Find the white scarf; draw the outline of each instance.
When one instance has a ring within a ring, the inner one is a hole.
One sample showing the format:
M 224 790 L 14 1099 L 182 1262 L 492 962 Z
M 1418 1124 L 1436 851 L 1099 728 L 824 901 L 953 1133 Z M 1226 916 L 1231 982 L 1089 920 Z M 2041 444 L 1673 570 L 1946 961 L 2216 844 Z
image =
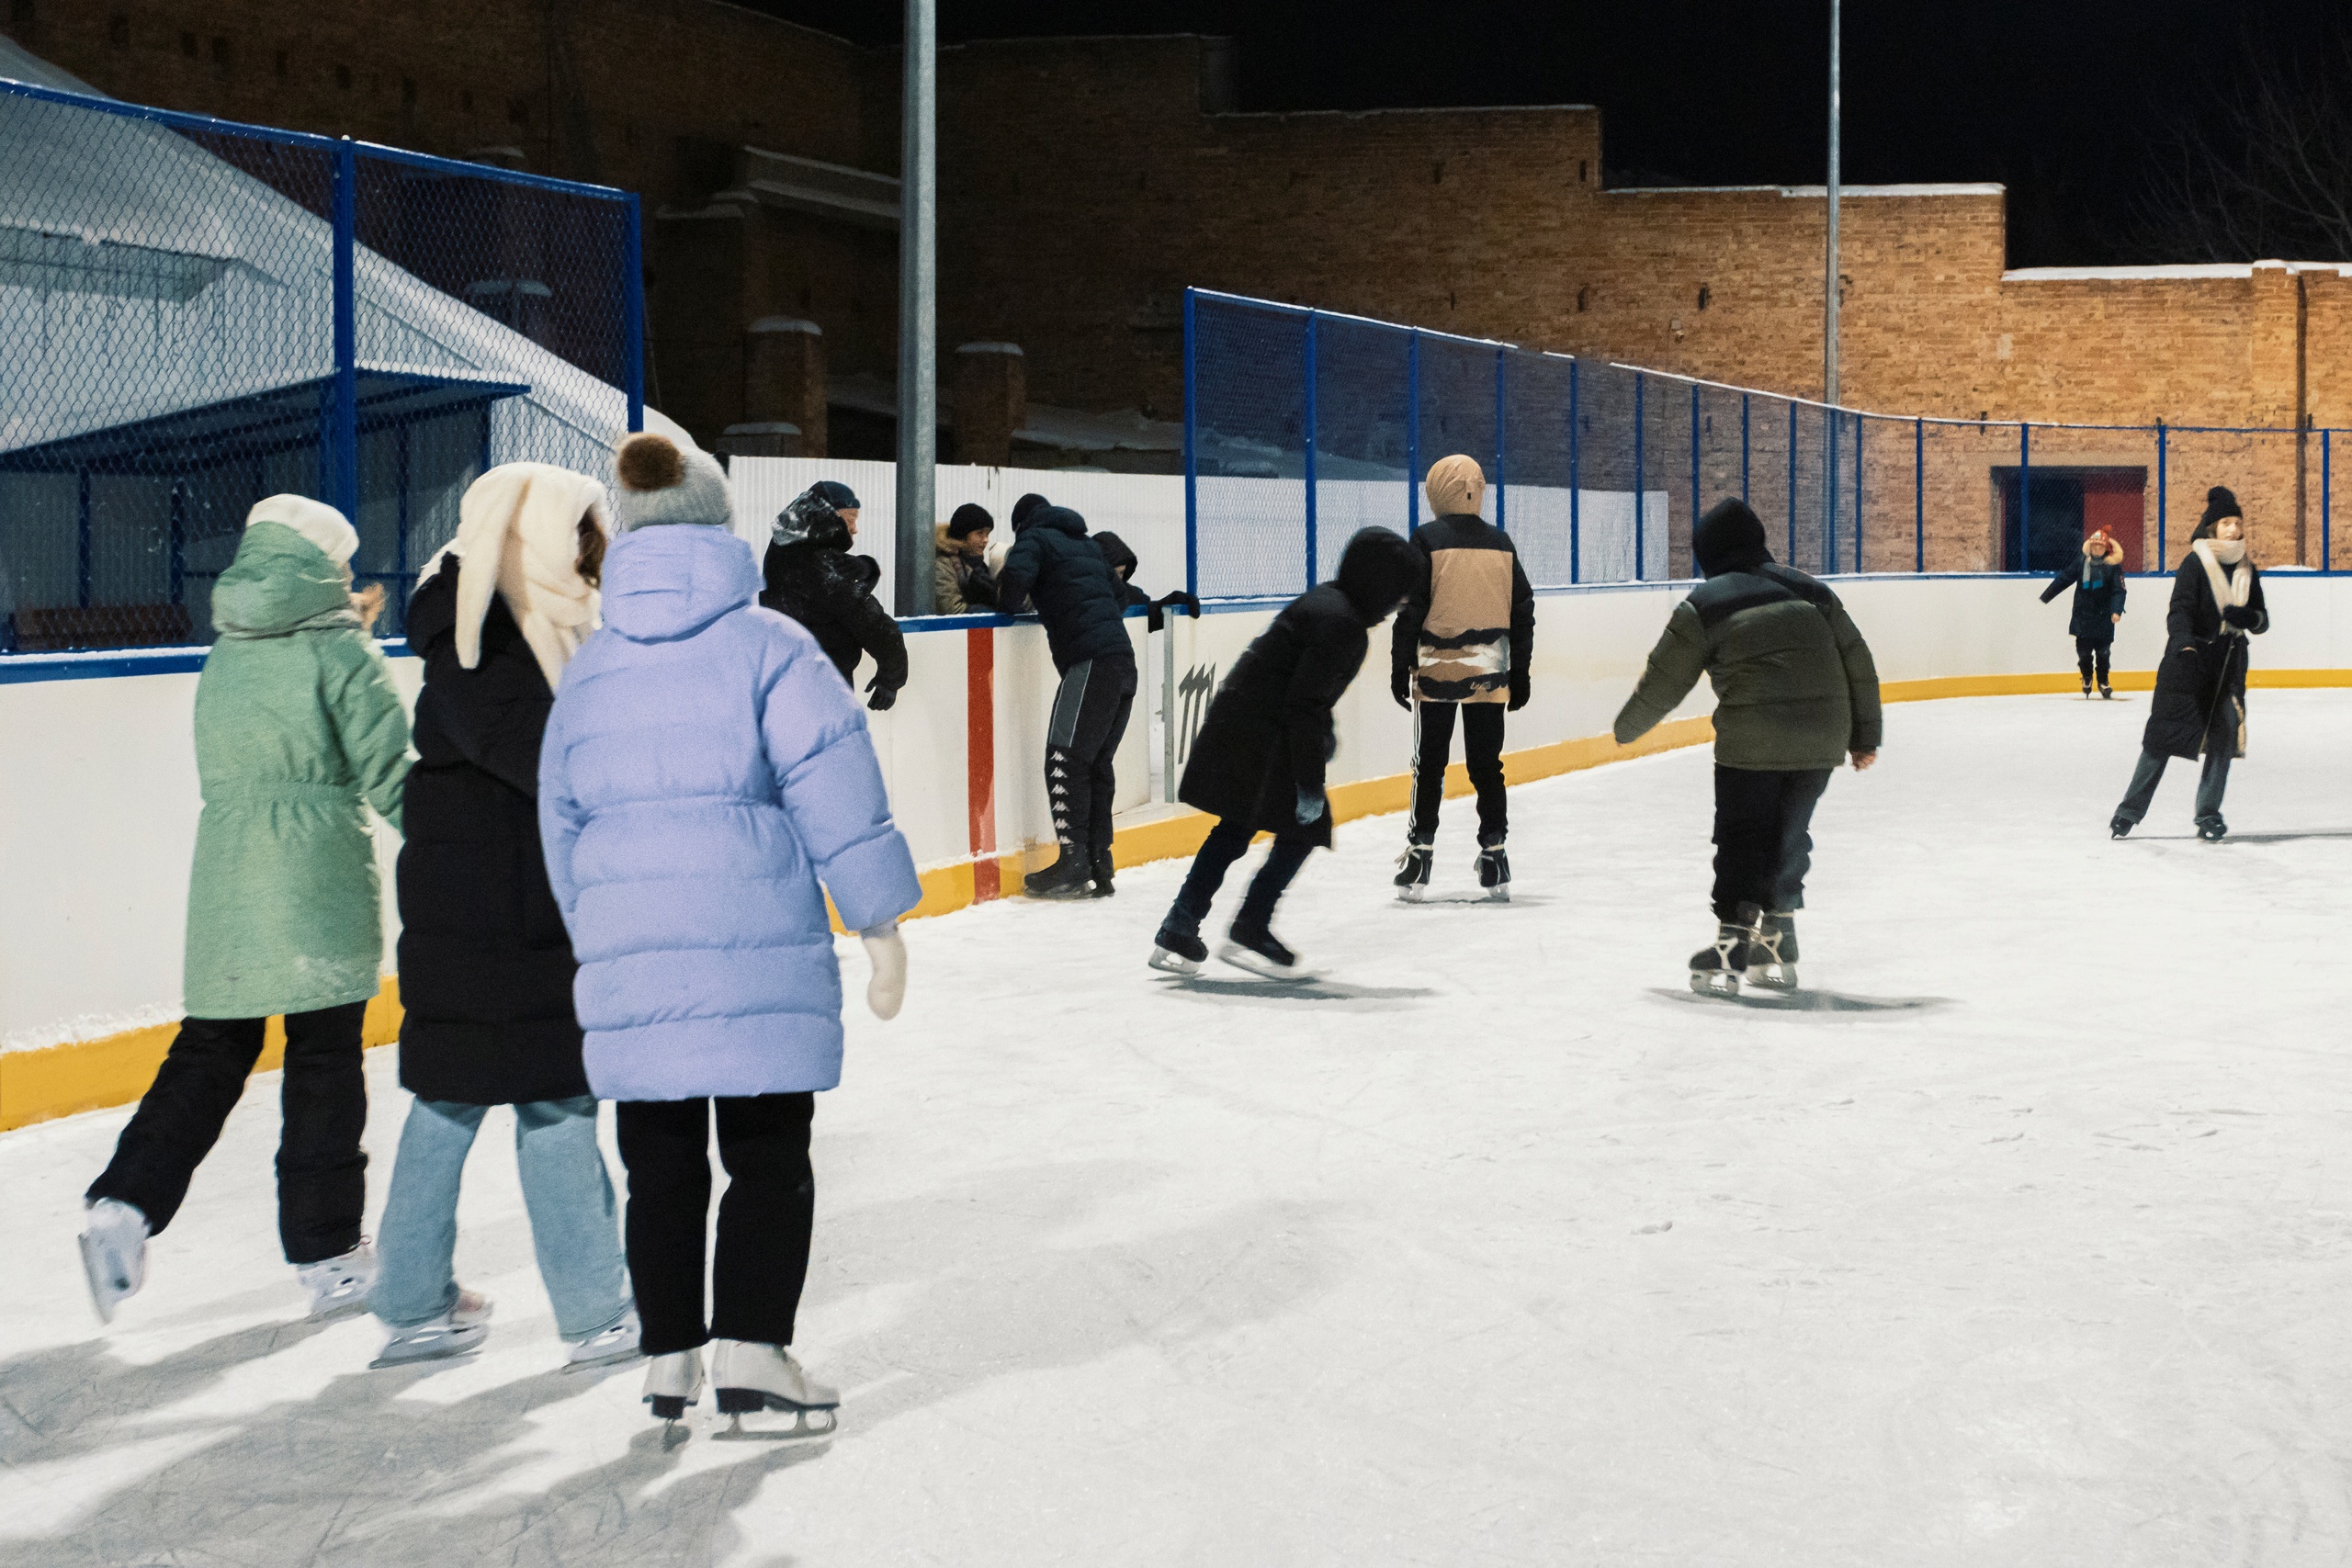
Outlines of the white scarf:
M 459 527 L 454 539 L 425 566 L 418 584 L 430 580 L 451 551 L 460 558 L 455 636 L 461 667 L 479 667 L 482 627 L 493 589 L 504 599 L 552 691 L 569 660 L 599 623 L 600 593 L 578 573 L 579 525 L 584 518 L 609 536 L 604 485 L 590 478 L 547 464 L 515 463 L 492 468 L 472 483 L 461 500 Z
M 2192 549 L 2202 565 L 2218 608 L 2244 607 L 2249 599 L 2253 575 L 2252 564 L 2243 558 L 2243 541 L 2229 541 L 2240 545 L 2239 558 L 2233 570 L 2227 570 L 2216 552 L 2216 541 L 2202 538 L 2192 543 Z M 2245 637 L 2244 629 L 2224 625 L 2223 630 L 2228 634 Z

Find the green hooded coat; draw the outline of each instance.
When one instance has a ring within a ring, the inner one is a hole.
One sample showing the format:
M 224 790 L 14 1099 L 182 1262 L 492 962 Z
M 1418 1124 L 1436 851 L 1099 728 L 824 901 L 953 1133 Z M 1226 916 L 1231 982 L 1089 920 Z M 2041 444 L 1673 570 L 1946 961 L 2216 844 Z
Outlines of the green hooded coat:
M 198 682 L 193 723 L 203 803 L 190 881 L 184 981 L 187 1014 L 205 1018 L 248 1018 L 321 1010 L 376 997 L 384 956 L 379 875 L 367 805 L 400 827 L 410 726 L 382 657 L 353 612 L 344 570 L 291 526 L 257 521 L 244 530 L 233 564 L 219 578 L 213 596 L 214 645 Z

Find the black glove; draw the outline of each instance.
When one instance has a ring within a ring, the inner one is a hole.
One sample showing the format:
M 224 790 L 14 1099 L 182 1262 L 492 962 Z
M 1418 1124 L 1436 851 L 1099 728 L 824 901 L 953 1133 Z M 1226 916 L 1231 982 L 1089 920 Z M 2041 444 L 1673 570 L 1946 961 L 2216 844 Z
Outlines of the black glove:
M 1147 632 L 1158 632 L 1162 630 L 1164 626 L 1164 616 L 1161 605 L 1157 602 L 1147 604 Z
M 1506 711 L 1515 713 L 1523 708 L 1530 699 L 1531 693 L 1529 681 L 1522 679 L 1513 679 L 1510 684 Z
M 870 698 L 867 705 L 871 711 L 887 711 L 894 705 L 899 691 L 897 686 L 882 686 L 878 678 L 869 684 Z
M 1398 667 L 1392 671 L 1392 695 L 1398 705 L 1409 711 L 1412 705 L 1409 693 L 1410 676 L 1406 668 Z
M 1325 758 L 1327 763 L 1335 758 L 1339 744 L 1335 728 L 1328 728 L 1324 745 Z
M 1323 791 L 1302 785 L 1297 788 L 1295 814 L 1297 822 L 1302 826 L 1310 825 L 1322 818 L 1326 809 L 1326 800 Z
M 1192 618 L 1198 618 L 1201 613 L 1200 600 L 1193 594 L 1183 590 L 1175 590 L 1162 596 L 1157 603 L 1157 607 L 1182 606 Z
M 2231 626 L 2242 629 L 2249 628 L 2256 625 L 2257 618 L 2256 612 L 2249 606 L 2229 605 L 2222 610 L 2222 619 Z

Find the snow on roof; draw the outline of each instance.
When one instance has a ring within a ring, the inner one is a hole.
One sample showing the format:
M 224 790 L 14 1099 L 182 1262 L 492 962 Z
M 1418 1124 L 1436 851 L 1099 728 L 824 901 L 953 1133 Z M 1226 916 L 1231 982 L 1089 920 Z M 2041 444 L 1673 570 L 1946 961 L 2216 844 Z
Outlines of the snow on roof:
M 1878 185 L 1840 185 L 1840 198 L 1924 197 L 1963 196 L 2002 196 L 2007 187 L 1999 183 L 1917 183 Z M 1788 199 L 1826 199 L 1826 186 L 1723 185 L 1715 186 L 1609 186 L 1604 194 L 1615 196 L 1645 196 L 1707 194 L 1775 194 Z
M 2290 273 L 2313 272 L 2335 272 L 2338 276 L 2352 276 L 2352 263 L 2332 263 L 2266 261 L 2249 264 L 2170 264 L 2099 267 L 2043 267 L 2009 269 L 2003 274 L 2003 282 L 2046 282 L 2250 279 L 2256 267 L 2279 267 Z

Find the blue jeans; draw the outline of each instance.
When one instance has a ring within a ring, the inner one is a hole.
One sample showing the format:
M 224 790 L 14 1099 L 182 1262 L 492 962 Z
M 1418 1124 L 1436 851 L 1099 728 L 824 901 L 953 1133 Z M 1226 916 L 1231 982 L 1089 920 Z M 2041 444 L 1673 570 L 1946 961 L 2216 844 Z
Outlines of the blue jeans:
M 560 1332 L 566 1340 L 582 1340 L 617 1323 L 631 1304 L 619 1238 L 615 1195 L 597 1140 L 597 1101 L 591 1097 L 516 1104 L 516 1149 L 521 1183 L 541 1277 L 553 1306 Z M 415 1100 L 404 1124 L 378 1243 L 380 1268 L 368 1304 L 378 1317 L 395 1329 L 422 1325 L 450 1310 L 458 1295 L 452 1267 L 461 1172 L 488 1107 L 419 1100 Z

